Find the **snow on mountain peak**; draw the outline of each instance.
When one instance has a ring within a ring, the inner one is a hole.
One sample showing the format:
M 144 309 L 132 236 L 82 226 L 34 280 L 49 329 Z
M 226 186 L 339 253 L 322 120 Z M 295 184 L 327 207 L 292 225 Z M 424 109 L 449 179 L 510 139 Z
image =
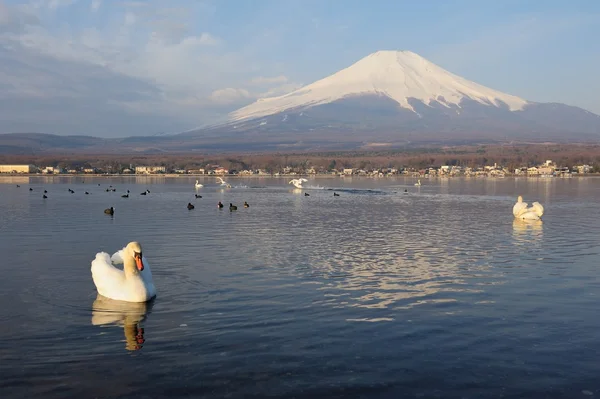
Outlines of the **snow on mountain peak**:
M 428 105 L 434 100 L 446 106 L 458 105 L 464 97 L 486 105 L 501 107 L 504 103 L 512 111 L 521 110 L 528 102 L 520 98 L 491 89 L 453 74 L 410 51 L 378 51 L 367 56 L 350 66 L 334 74 L 285 95 L 277 97 L 265 98 L 231 113 L 230 117 L 232 121 L 251 119 L 266 116 L 296 108 L 309 107 L 329 103 L 349 96 L 368 94 L 383 95 L 398 102 L 399 106 L 414 111 L 407 99 L 414 98 Z

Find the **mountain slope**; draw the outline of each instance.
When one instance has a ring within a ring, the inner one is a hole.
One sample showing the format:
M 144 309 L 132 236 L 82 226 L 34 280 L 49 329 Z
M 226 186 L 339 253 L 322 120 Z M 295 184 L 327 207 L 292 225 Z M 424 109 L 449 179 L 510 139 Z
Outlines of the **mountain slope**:
M 429 106 L 433 100 L 445 106 L 459 105 L 463 99 L 469 99 L 488 106 L 507 107 L 511 110 L 521 110 L 528 102 L 520 98 L 493 90 L 455 75 L 447 71 L 416 54 L 409 51 L 379 51 L 360 60 L 354 64 L 330 76 L 283 96 L 263 99 L 231 113 L 231 122 L 261 117 L 302 107 L 310 107 L 333 102 L 346 97 L 360 95 L 382 95 L 395 101 L 400 107 L 415 111 L 408 99 L 417 99 Z
M 185 133 L 186 138 L 207 135 L 229 137 L 239 142 L 252 140 L 273 143 L 313 143 L 317 145 L 353 142 L 357 147 L 366 143 L 384 141 L 392 145 L 404 145 L 408 143 L 445 143 L 521 141 L 600 142 L 600 117 L 583 109 L 562 104 L 548 104 L 532 102 L 475 83 L 451 73 L 412 52 L 406 51 L 379 51 L 330 76 L 283 96 L 262 99 L 231 113 L 228 123 Z
M 393 147 L 434 144 L 461 144 L 511 142 L 529 142 L 600 143 L 600 116 L 580 108 L 557 103 L 540 103 L 532 102 L 482 86 L 451 73 L 412 52 L 379 51 L 330 76 L 283 96 L 263 99 L 231 113 L 229 121 L 222 124 L 173 135 L 104 139 L 81 136 L 62 136 L 30 134 L 0 134 L 0 153 L 73 152 L 158 153 L 168 151 L 216 152 L 223 151 L 351 150 L 382 145 Z

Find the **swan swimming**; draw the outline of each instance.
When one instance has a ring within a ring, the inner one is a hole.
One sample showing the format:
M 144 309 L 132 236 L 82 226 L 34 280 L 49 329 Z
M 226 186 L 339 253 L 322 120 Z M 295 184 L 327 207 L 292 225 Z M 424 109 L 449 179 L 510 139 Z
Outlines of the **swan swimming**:
M 522 196 L 518 196 L 518 199 L 516 203 L 513 207 L 513 214 L 515 218 L 530 220 L 539 220 L 544 213 L 544 209 L 542 205 L 538 202 L 534 202 L 531 207 L 528 207 L 528 203 L 524 202 Z
M 203 184 L 200 184 L 198 180 L 197 179 L 195 183 L 195 188 L 197 189 L 203 187 Z
M 219 185 L 224 186 L 228 188 L 231 188 L 231 185 L 225 181 L 224 180 L 222 177 L 216 177 L 220 182 L 221 184 Z
M 292 184 L 297 188 L 304 188 L 302 184 L 305 182 L 308 182 L 308 180 L 304 178 L 299 178 L 301 179 L 295 179 L 291 180 L 288 184 Z
M 142 254 L 142 246 L 137 242 L 130 242 L 127 246 L 110 257 L 108 253 L 104 252 L 100 252 L 96 254 L 96 258 L 92 261 L 91 266 L 92 278 L 99 294 L 110 299 L 131 302 L 145 302 L 156 296 L 156 290 L 153 281 L 150 266 L 145 258 Z M 124 263 L 123 270 L 117 268 L 113 265 Z
M 418 183 L 413 184 L 416 186 L 421 186 L 421 182 L 419 178 L 417 182 Z

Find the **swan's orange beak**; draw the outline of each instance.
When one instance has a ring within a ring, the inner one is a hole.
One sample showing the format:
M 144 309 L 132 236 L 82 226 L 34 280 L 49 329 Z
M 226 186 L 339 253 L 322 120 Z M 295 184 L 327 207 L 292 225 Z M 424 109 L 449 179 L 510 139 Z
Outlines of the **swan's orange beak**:
M 137 267 L 139 271 L 143 271 L 144 269 L 144 267 L 142 259 L 142 254 L 140 253 L 136 253 L 134 256 L 136 264 Z

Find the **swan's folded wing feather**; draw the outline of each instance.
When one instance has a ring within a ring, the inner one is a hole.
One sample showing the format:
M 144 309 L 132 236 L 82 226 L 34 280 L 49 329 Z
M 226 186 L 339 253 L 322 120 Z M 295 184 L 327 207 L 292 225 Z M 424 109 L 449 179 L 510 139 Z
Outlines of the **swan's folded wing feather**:
M 111 259 L 110 259 L 113 264 L 122 264 L 124 263 L 123 256 L 125 248 L 123 248 L 112 255 Z
M 111 260 L 108 253 L 102 252 L 96 254 L 96 258 L 92 261 L 91 266 L 92 277 L 99 293 L 103 295 L 107 292 L 114 288 L 114 283 L 117 282 L 123 281 L 124 277 L 124 272 L 116 268 L 111 264 Z
M 513 209 L 513 213 L 514 217 L 519 217 L 522 213 L 526 211 L 528 204 L 525 202 L 518 202 L 514 205 Z
M 542 205 L 538 202 L 534 202 L 532 205 L 532 208 L 535 213 L 540 217 L 543 215 L 544 211 L 544 209 Z

